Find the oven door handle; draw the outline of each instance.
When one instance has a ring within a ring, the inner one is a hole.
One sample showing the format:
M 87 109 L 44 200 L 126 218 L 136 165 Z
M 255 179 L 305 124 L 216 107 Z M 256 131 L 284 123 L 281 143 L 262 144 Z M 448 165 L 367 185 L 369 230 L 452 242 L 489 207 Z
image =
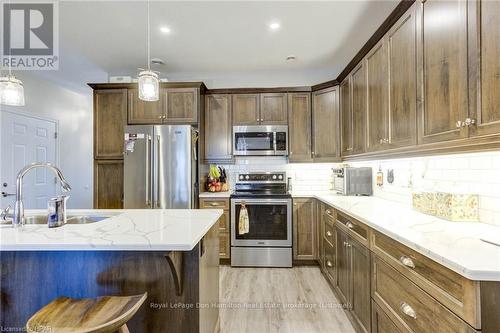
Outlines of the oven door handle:
M 270 205 L 279 204 L 291 204 L 291 199 L 231 199 L 234 204 L 238 204 L 245 203 L 245 205 L 260 204 Z

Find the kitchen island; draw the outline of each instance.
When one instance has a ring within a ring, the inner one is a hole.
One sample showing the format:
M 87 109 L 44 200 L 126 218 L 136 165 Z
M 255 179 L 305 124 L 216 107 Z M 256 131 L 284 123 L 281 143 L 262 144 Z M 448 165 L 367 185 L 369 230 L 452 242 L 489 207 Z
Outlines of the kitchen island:
M 217 329 L 218 321 L 219 260 L 218 222 L 223 210 L 75 210 L 68 211 L 68 215 L 98 217 L 96 222 L 81 224 L 67 224 L 61 227 L 49 229 L 46 224 L 29 224 L 15 230 L 11 225 L 0 225 L 1 302 L 0 309 L 0 325 L 3 329 L 18 330 L 23 327 L 31 315 L 57 297 L 90 298 L 106 295 L 133 295 L 148 292 L 148 299 L 128 324 L 131 332 L 212 332 Z M 42 215 L 46 211 L 26 211 L 27 215 Z

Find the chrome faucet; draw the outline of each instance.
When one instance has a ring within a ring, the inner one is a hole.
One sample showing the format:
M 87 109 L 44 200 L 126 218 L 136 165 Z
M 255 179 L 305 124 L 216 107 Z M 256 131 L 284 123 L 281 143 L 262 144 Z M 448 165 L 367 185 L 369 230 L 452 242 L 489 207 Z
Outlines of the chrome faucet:
M 28 165 L 19 171 L 16 181 L 16 199 L 14 208 L 14 212 L 12 216 L 12 224 L 14 227 L 18 227 L 24 224 L 24 208 L 22 191 L 23 183 L 23 177 L 31 170 L 37 168 L 46 168 L 54 172 L 54 173 L 58 178 L 61 184 L 63 192 L 67 192 L 71 190 L 70 186 L 65 179 L 59 168 L 49 163 L 35 163 Z

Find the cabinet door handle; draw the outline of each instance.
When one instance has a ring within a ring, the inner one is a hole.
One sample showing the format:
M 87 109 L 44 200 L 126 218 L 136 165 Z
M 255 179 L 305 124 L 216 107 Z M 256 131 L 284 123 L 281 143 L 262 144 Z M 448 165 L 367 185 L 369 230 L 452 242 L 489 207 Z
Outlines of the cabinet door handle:
M 459 120 L 456 122 L 456 127 L 458 128 L 465 127 L 465 123 Z
M 348 222 L 346 224 L 347 228 L 352 229 L 354 228 L 354 225 L 352 223 Z
M 331 212 L 328 208 L 325 212 L 326 214 L 331 215 Z
M 408 304 L 404 302 L 401 302 L 400 307 L 401 312 L 406 315 L 414 319 L 418 318 L 417 317 L 416 311 Z
M 332 235 L 333 234 L 329 231 L 326 232 L 326 233 L 328 237 L 331 237 Z
M 471 126 L 476 124 L 476 120 L 471 118 L 466 118 L 464 122 L 465 125 L 467 126 Z
M 214 206 L 219 206 L 219 204 L 214 202 L 213 202 L 209 205 Z
M 331 262 L 329 261 L 327 261 L 327 265 L 328 267 L 332 267 L 333 266 Z
M 348 244 L 345 240 L 343 243 L 344 248 L 345 246 L 346 248 Z
M 401 256 L 399 260 L 404 266 L 414 269 L 415 267 L 415 265 L 412 259 L 406 256 Z

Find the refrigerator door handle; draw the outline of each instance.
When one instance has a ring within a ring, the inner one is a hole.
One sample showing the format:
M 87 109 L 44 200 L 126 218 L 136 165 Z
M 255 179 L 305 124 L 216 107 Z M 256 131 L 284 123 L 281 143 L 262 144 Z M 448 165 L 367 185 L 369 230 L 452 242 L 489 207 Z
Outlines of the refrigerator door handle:
M 146 169 L 145 186 L 146 184 L 145 199 L 146 207 L 150 208 L 152 207 L 151 198 L 152 193 L 151 192 L 151 136 L 148 135 L 146 139 Z
M 160 206 L 159 198 L 160 196 L 160 179 L 161 175 L 160 156 L 161 147 L 160 146 L 160 139 L 161 139 L 159 135 L 156 135 L 155 150 L 155 160 L 154 158 L 155 167 L 154 174 L 155 182 L 154 180 L 155 187 L 154 192 L 155 190 L 155 197 L 154 204 L 153 208 L 159 208 Z

